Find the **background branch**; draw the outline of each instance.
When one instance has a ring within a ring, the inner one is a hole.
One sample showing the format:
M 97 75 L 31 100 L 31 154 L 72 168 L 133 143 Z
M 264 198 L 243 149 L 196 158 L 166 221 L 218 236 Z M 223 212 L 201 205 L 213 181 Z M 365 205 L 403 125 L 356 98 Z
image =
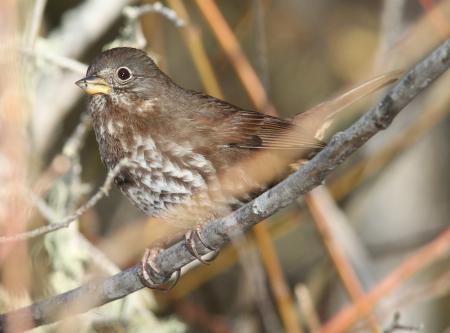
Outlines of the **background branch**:
M 124 166 L 129 165 L 129 161 L 125 159 L 122 160 L 108 173 L 104 183 L 99 189 L 85 204 L 80 207 L 72 214 L 64 218 L 60 221 L 55 221 L 51 217 L 52 223 L 32 230 L 10 236 L 0 236 L 0 244 L 2 243 L 15 242 L 36 237 L 67 227 L 94 206 L 105 196 L 109 193 L 114 179 Z M 32 201 L 34 201 L 39 210 L 46 216 L 51 216 L 47 210 L 51 210 L 45 203 L 36 196 L 32 195 Z

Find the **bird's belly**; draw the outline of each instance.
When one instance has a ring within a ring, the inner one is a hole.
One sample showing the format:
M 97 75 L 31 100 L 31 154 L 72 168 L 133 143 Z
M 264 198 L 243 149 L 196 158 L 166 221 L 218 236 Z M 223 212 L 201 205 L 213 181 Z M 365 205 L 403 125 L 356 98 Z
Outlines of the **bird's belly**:
M 215 170 L 209 161 L 203 156 L 194 152 L 187 147 L 173 143 L 155 144 L 149 138 L 143 144 L 139 144 L 126 155 L 130 161 L 130 165 L 121 175 L 126 181 L 116 182 L 123 193 L 130 199 L 132 203 L 148 215 L 157 216 L 163 216 L 174 215 L 174 210 L 184 210 L 186 215 L 186 209 L 203 206 L 213 206 L 214 202 L 210 197 L 210 187 L 216 177 Z
M 193 195 L 194 191 L 198 189 L 193 187 L 189 182 L 183 181 L 183 174 L 175 175 L 166 174 L 159 169 L 141 168 L 139 167 L 130 173 L 133 180 L 132 185 L 119 186 L 124 194 L 131 200 L 131 202 L 148 215 L 159 215 L 163 212 L 172 208 L 173 206 L 181 204 Z

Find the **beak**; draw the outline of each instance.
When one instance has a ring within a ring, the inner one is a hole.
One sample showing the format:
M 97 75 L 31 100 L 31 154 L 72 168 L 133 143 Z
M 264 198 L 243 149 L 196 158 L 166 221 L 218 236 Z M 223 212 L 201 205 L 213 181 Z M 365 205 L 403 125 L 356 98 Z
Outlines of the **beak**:
M 90 95 L 101 94 L 109 94 L 111 90 L 111 86 L 103 79 L 97 76 L 93 75 L 94 76 L 89 76 L 82 79 L 74 83 L 82 89 L 88 94 Z

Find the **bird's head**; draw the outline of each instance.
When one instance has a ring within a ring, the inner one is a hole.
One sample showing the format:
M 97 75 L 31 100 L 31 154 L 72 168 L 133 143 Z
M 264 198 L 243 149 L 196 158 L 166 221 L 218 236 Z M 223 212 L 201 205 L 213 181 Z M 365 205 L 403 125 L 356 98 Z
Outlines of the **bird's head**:
M 133 95 L 137 97 L 145 97 L 152 92 L 155 86 L 165 81 L 160 79 L 166 76 L 158 69 L 153 61 L 144 51 L 132 48 L 124 47 L 118 47 L 103 52 L 96 57 L 89 67 L 86 76 L 75 83 L 89 95 L 105 95 L 113 97 L 123 95 Z

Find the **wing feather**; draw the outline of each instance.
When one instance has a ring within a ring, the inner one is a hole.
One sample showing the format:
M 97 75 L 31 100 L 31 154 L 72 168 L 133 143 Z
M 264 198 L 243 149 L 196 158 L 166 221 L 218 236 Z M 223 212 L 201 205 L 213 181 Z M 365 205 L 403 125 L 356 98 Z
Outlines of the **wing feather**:
M 202 131 L 213 131 L 219 147 L 228 146 L 251 149 L 295 149 L 304 150 L 324 148 L 325 144 L 321 141 L 322 133 L 329 124 L 330 120 L 335 114 L 363 97 L 368 95 L 394 81 L 401 75 L 401 71 L 393 71 L 373 78 L 348 90 L 342 94 L 309 110 L 298 115 L 292 119 L 282 119 L 253 111 L 241 109 L 224 101 L 199 93 L 195 93 L 196 99 L 201 101 L 195 112 L 196 123 L 202 126 Z

